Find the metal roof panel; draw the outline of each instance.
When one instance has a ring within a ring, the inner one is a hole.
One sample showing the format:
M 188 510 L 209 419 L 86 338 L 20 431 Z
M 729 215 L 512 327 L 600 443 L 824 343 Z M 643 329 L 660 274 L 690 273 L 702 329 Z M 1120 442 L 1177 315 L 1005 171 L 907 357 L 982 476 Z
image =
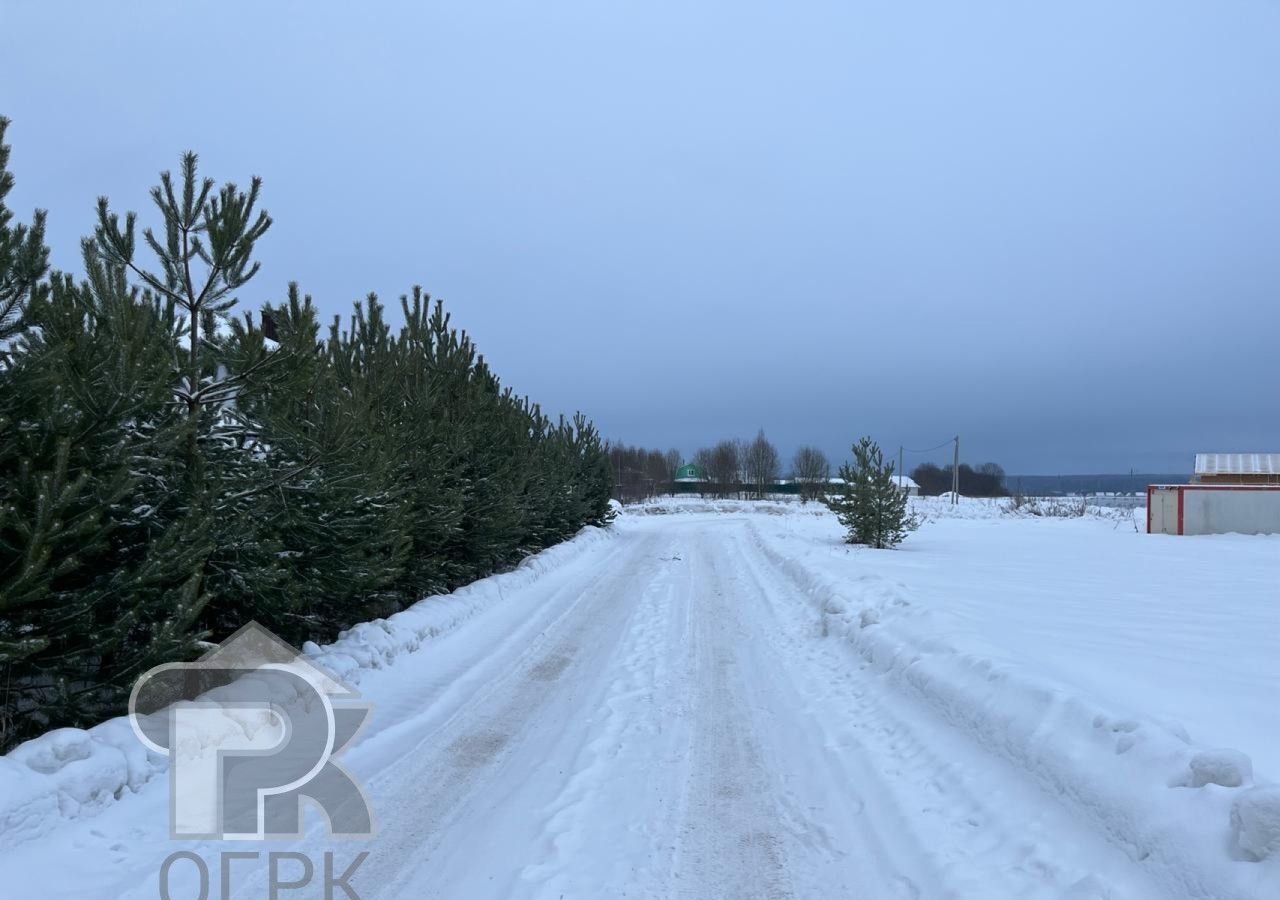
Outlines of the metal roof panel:
M 1227 474 L 1238 475 L 1280 475 L 1280 453 L 1197 453 L 1195 460 L 1195 475 L 1223 475 Z

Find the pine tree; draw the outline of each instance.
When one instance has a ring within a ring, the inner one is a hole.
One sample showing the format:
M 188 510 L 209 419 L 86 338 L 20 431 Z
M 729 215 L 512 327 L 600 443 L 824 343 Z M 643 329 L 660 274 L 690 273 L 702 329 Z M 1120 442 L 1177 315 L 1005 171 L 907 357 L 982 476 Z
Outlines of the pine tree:
M 390 589 L 404 565 L 405 541 L 394 525 L 394 502 L 377 452 L 372 449 L 363 416 L 367 411 L 350 402 L 348 393 L 338 389 L 310 296 L 301 296 L 296 284 L 290 285 L 286 303 L 264 307 L 262 321 L 270 321 L 274 341 L 291 362 L 280 378 L 248 386 L 236 398 L 233 414 L 253 437 L 257 455 L 272 474 L 272 488 L 259 498 L 276 553 L 282 595 L 266 605 L 285 614 L 269 626 L 300 641 L 321 636 L 335 622 L 343 624 L 388 615 L 401 605 Z M 266 333 L 247 318 L 232 323 L 229 358 L 255 358 Z
M 194 657 L 205 639 L 218 640 L 254 617 L 292 642 L 330 639 L 335 631 L 514 565 L 524 556 L 610 518 L 611 470 L 598 434 L 586 417 L 551 420 L 533 402 L 502 385 L 466 334 L 454 328 L 443 306 L 417 289 L 402 302 L 405 325 L 393 331 L 376 296 L 357 306 L 345 331 L 336 319 L 323 340 L 313 306 L 291 285 L 286 301 L 232 318 L 233 293 L 258 271 L 251 254 L 271 220 L 255 210 L 260 183 L 244 193 L 197 179 L 194 155 L 186 155 L 178 180 L 164 174 L 153 195 L 163 226 L 142 236 L 160 265 L 151 272 L 136 259 L 136 215 L 119 217 L 100 199 L 96 232 L 83 243 L 85 280 L 44 272 L 43 215 L 31 229 L 9 229 L 10 216 L 0 209 L 0 323 L 13 334 L 0 353 L 0 748 L 56 725 L 87 725 L 120 711 L 134 678 L 151 665 Z M 0 201 L 12 180 L 0 176 Z
M 37 605 L 47 594 L 51 581 L 72 564 L 72 550 L 85 535 L 77 532 L 86 525 L 82 520 L 69 529 L 66 525 L 85 483 L 69 476 L 67 447 L 59 445 L 46 470 L 40 472 L 23 453 L 18 429 L 24 418 L 24 395 L 18 391 L 11 367 L 7 345 L 25 328 L 28 300 L 41 298 L 47 289 L 40 283 L 48 268 L 48 250 L 44 245 L 45 213 L 37 209 L 30 227 L 12 224 L 13 215 L 4 202 L 15 182 L 8 168 L 10 148 L 3 140 L 10 120 L 0 116 L 0 678 L 19 661 L 48 647 L 48 637 L 29 623 L 19 622 L 11 612 Z M 12 730 L 9 698 L 0 698 L 0 746 L 4 746 L 6 733 Z M 17 500 L 23 494 L 29 507 Z
M 918 526 L 915 518 L 907 511 L 907 493 L 894 481 L 894 464 L 885 461 L 881 449 L 870 437 L 864 437 L 852 447 L 854 462 L 840 466 L 839 474 L 844 483 L 842 493 L 827 500 L 827 504 L 847 530 L 846 543 L 867 545 L 878 549 L 893 548 Z
M 197 594 L 208 598 L 198 621 L 201 629 L 220 637 L 254 616 L 276 628 L 297 614 L 279 562 L 280 539 L 271 527 L 276 500 L 272 492 L 282 488 L 291 462 L 262 450 L 270 446 L 254 423 L 236 412 L 237 398 L 248 389 L 264 389 L 285 372 L 292 360 L 268 347 L 259 329 L 248 335 L 233 328 L 229 312 L 237 301 L 233 293 L 251 280 L 260 268 L 253 255 L 257 242 L 272 224 L 269 215 L 256 209 L 262 181 L 255 177 L 246 193 L 229 182 L 215 192 L 213 179 L 199 179 L 195 153 L 185 153 L 178 181 L 166 170 L 150 195 L 163 223 L 160 232 L 144 227 L 143 238 L 159 266 L 157 272 L 144 267 L 137 257 L 136 213 L 126 213 L 123 225 L 105 197 L 99 199 L 96 233 L 85 245 L 87 264 L 139 279 L 144 301 L 164 304 L 178 313 L 182 329 L 171 349 L 171 370 L 166 379 L 173 401 L 183 413 L 185 431 L 176 462 L 181 462 L 181 481 L 170 485 L 179 504 L 192 516 L 204 521 L 211 549 L 199 568 Z
M 25 307 L 33 294 L 40 290 L 39 283 L 47 271 L 49 251 L 44 245 L 45 217 L 44 210 L 35 210 L 30 227 L 21 224 L 11 225 L 13 214 L 3 202 L 15 183 L 8 167 L 10 148 L 3 140 L 9 123 L 8 118 L 0 117 L 0 355 L 6 342 L 22 330 Z
M 169 377 L 177 319 L 167 305 L 149 303 L 124 285 L 120 271 L 110 271 L 87 259 L 88 280 L 78 285 L 60 274 L 52 279 L 47 297 L 31 304 L 25 315 L 32 328 L 22 339 L 3 374 L 3 417 L 24 425 L 11 430 L 0 454 L 0 484 L 6 485 L 0 525 L 0 632 L 21 637 L 21 653 L 5 653 L 4 704 L 13 738 L 29 735 L 53 724 L 90 724 L 117 710 L 134 677 L 151 664 L 192 655 L 197 638 L 192 625 L 204 600 L 191 578 L 211 548 L 201 522 L 169 487 L 181 473 L 174 460 L 184 430 L 170 398 Z
M 186 359 L 181 362 L 174 394 L 185 406 L 191 428 L 187 451 L 188 476 L 198 489 L 201 474 L 198 447 L 202 415 L 225 404 L 243 386 L 277 360 L 264 353 L 233 374 L 227 374 L 213 352 L 214 338 L 237 300 L 231 294 L 254 277 L 261 264 L 251 259 L 256 243 L 272 224 L 267 212 L 255 211 L 262 180 L 254 176 L 247 194 L 228 182 L 212 197 L 213 179 L 197 180 L 197 155 L 188 151 L 181 159 L 181 200 L 175 192 L 172 174 L 166 170 L 150 195 L 164 222 L 164 244 L 149 227 L 143 230 L 143 238 L 160 264 L 160 273 L 151 272 L 136 262 L 136 213 L 127 213 L 123 228 L 105 196 L 98 199 L 98 225 L 86 252 L 96 254 L 103 264 L 131 271 L 151 293 L 174 303 L 186 316 Z

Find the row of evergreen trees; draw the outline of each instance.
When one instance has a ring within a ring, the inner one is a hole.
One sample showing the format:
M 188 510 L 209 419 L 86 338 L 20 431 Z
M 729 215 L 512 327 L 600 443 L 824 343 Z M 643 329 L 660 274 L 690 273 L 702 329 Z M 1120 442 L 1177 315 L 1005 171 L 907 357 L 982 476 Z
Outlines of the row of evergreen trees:
M 139 232 L 133 212 L 120 219 L 102 198 L 94 234 L 83 242 L 84 279 L 48 270 L 42 216 L 19 228 L 2 202 L 12 183 L 5 148 L 0 150 L 0 748 L 57 725 L 86 725 L 118 712 L 135 677 L 158 662 L 190 658 L 252 618 L 293 642 L 330 639 L 339 627 L 394 612 L 422 598 L 497 571 L 608 516 L 612 476 L 601 440 L 586 418 L 553 419 L 502 384 L 440 306 L 417 289 L 402 301 L 403 326 L 393 327 L 375 296 L 356 306 L 351 320 L 322 327 L 312 302 L 291 285 L 286 300 L 234 317 L 235 292 L 256 274 L 255 247 L 272 222 L 258 207 L 259 181 L 245 191 L 198 178 L 194 154 L 152 191 L 160 227 Z

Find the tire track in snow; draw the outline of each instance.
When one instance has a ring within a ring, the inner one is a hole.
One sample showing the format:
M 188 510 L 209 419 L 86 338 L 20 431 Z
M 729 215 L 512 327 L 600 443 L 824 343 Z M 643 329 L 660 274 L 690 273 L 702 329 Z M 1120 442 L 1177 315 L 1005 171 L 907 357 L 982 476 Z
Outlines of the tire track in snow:
M 531 896 L 546 897 L 668 897 L 673 851 L 671 840 L 679 811 L 674 785 L 686 765 L 690 715 L 686 689 L 689 666 L 680 648 L 688 646 L 690 586 L 680 541 L 666 544 L 658 557 L 665 565 L 649 583 L 629 586 L 641 592 L 613 665 L 605 675 L 606 686 L 590 703 L 604 712 L 564 750 L 574 774 L 543 811 L 547 822 L 535 860 L 521 871 Z
M 691 765 L 683 804 L 684 812 L 676 870 L 679 881 L 679 896 L 778 899 L 793 897 L 783 839 L 778 828 L 781 816 L 771 800 L 776 794 L 775 777 L 763 765 L 751 701 L 745 694 L 738 649 L 750 636 L 739 617 L 738 596 L 723 576 L 717 556 L 721 549 L 697 533 L 689 554 L 695 584 L 693 641 L 692 705 L 695 722 L 691 737 Z
M 804 696 L 796 691 L 791 678 L 794 657 L 775 652 L 776 629 L 770 626 L 768 589 L 742 554 L 736 538 L 744 526 L 740 520 L 720 520 L 699 542 L 705 549 L 705 572 L 700 582 L 715 589 L 705 600 L 703 619 L 708 642 L 735 653 L 733 703 L 724 703 L 724 695 L 708 698 L 720 708 L 735 711 L 724 717 L 724 728 L 740 742 L 749 737 L 752 776 L 742 779 L 743 797 L 749 797 L 758 823 L 753 830 L 771 835 L 770 854 L 778 859 L 785 876 L 786 894 L 765 880 L 768 892 L 757 887 L 747 896 L 821 898 L 863 897 L 878 900 L 908 900 L 921 896 L 919 884 L 931 885 L 929 867 L 921 865 L 921 847 L 888 844 L 867 810 L 868 804 L 855 775 L 844 766 L 843 753 L 831 747 L 826 722 L 813 714 Z M 725 777 L 713 752 L 707 766 L 717 780 Z M 695 897 L 723 896 L 711 882 Z
M 876 829 L 925 849 L 923 857 L 935 871 L 941 895 L 928 891 L 925 896 L 1044 898 L 1145 898 L 1156 900 L 1160 895 L 1122 849 L 1107 842 L 1090 824 L 1079 820 L 1031 780 L 904 697 L 889 693 L 856 652 L 823 639 L 821 616 L 789 577 L 755 547 L 752 538 L 742 532 L 734 538 L 735 551 L 768 602 L 780 649 L 785 646 L 791 675 L 800 691 L 810 698 L 813 713 L 831 724 L 831 741 L 842 750 L 835 758 L 866 791 Z M 1009 818 L 1004 809 L 1039 811 L 1033 818 Z
M 354 882 L 364 900 L 412 897 L 471 898 L 517 896 L 511 849 L 526 846 L 542 823 L 540 817 L 509 801 L 563 730 L 579 713 L 578 684 L 591 682 L 606 665 L 618 641 L 625 636 L 630 615 L 628 585 L 649 567 L 656 535 L 638 535 L 598 561 L 597 567 L 568 574 L 536 608 L 527 609 L 528 622 L 477 658 L 465 676 L 470 689 L 450 701 L 446 718 L 400 681 L 391 714 L 406 717 L 388 730 L 388 744 L 399 749 L 393 757 L 375 753 L 382 765 L 373 776 L 364 775 L 374 809 L 377 834 L 368 842 L 313 839 L 270 849 L 302 850 L 316 856 L 326 850 L 339 848 L 351 856 L 363 849 L 371 852 Z M 263 876 L 245 882 L 234 894 L 240 900 L 257 900 L 267 894 Z M 429 676 L 426 696 L 451 687 L 440 685 L 429 656 L 416 661 Z M 300 890 L 293 895 L 304 900 L 312 895 Z M 416 720 L 431 723 L 419 732 Z
M 458 871 L 455 860 L 475 857 L 475 845 L 483 836 L 499 854 L 504 841 L 493 838 L 507 830 L 527 842 L 542 826 L 542 815 L 507 803 L 540 761 L 548 758 L 560 731 L 581 719 L 580 688 L 606 669 L 618 643 L 626 637 L 632 616 L 630 584 L 652 565 L 657 536 L 641 537 L 605 571 L 565 589 L 577 597 L 536 643 L 510 664 L 506 674 L 493 682 L 486 694 L 464 708 L 424 750 L 422 762 L 407 773 L 395 773 L 410 801 L 399 808 L 396 822 L 383 830 L 376 844 L 380 862 L 373 866 L 368 880 L 376 886 L 370 897 L 511 897 L 522 891 L 511 870 L 519 858 L 498 859 L 493 871 L 478 880 L 474 871 Z M 573 776 L 561 770 L 556 779 Z

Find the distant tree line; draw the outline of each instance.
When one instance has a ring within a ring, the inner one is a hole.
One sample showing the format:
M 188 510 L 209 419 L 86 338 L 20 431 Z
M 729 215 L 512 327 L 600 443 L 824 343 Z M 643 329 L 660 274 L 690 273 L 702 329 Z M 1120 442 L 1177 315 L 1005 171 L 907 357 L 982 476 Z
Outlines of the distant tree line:
M 696 451 L 690 462 L 705 476 L 705 480 L 695 484 L 695 491 L 703 496 L 746 499 L 764 497 L 783 476 L 781 456 L 761 429 L 753 440 L 726 439 Z M 680 452 L 674 448 L 665 451 L 609 442 L 606 446 L 613 474 L 614 496 L 625 503 L 672 493 L 676 490 L 676 475 L 682 464 Z M 794 455 L 788 477 L 797 484 L 796 493 L 805 501 L 822 499 L 830 485 L 831 467 L 828 458 L 819 448 L 803 445 Z
M 698 494 L 718 498 L 755 499 L 765 497 L 784 475 L 780 455 L 761 428 L 753 440 L 725 439 L 696 450 L 691 461 L 706 477 L 698 487 Z M 681 458 L 678 450 L 647 449 L 618 443 L 607 445 L 617 498 L 627 503 L 673 492 Z M 833 468 L 825 453 L 813 445 L 803 445 L 794 452 L 786 477 L 795 484 L 795 492 L 803 501 L 822 500 L 839 490 L 840 474 L 833 483 Z M 974 467 L 963 463 L 959 465 L 959 491 L 965 497 L 1009 497 L 1004 468 L 990 461 Z M 952 467 L 925 463 L 914 468 L 909 476 L 919 485 L 921 495 L 939 495 L 952 490 Z M 884 461 L 878 447 L 870 448 L 857 445 L 867 457 L 862 466 L 849 471 L 867 471 L 879 465 L 897 469 Z
M 762 428 L 752 440 L 730 439 L 723 440 L 710 447 L 701 448 L 694 453 L 693 461 L 706 475 L 708 480 L 703 487 L 703 493 L 716 497 L 762 498 L 780 478 L 781 458 L 776 448 L 767 438 Z
M 678 450 L 672 449 L 666 451 L 609 443 L 606 448 L 613 476 L 614 496 L 622 502 L 633 502 L 671 493 L 676 473 L 681 463 L 681 456 Z
M 233 318 L 234 294 L 257 273 L 256 245 L 272 222 L 258 207 L 259 180 L 244 191 L 197 178 L 194 154 L 153 190 L 158 227 L 139 231 L 133 212 L 121 217 L 100 199 L 95 232 L 83 242 L 84 279 L 49 270 L 42 212 L 20 227 L 3 202 L 12 184 L 0 124 L 0 750 L 53 726 L 88 725 L 119 712 L 135 678 L 153 664 L 190 659 L 252 618 L 293 642 L 331 639 L 339 628 L 384 615 L 509 566 L 610 516 L 611 462 L 595 429 L 585 417 L 554 418 L 500 383 L 466 334 L 454 328 L 442 305 L 416 289 L 400 302 L 404 324 L 394 328 L 372 294 L 348 319 L 322 326 L 312 302 L 292 285 L 282 301 Z
M 1009 492 L 1005 485 L 1005 472 L 997 463 L 984 463 L 975 468 L 961 462 L 959 469 L 959 494 L 969 497 L 999 497 L 1008 496 Z M 940 467 L 932 463 L 923 463 L 911 471 L 910 476 L 918 485 L 922 495 L 939 495 L 951 491 L 953 487 L 953 466 Z

